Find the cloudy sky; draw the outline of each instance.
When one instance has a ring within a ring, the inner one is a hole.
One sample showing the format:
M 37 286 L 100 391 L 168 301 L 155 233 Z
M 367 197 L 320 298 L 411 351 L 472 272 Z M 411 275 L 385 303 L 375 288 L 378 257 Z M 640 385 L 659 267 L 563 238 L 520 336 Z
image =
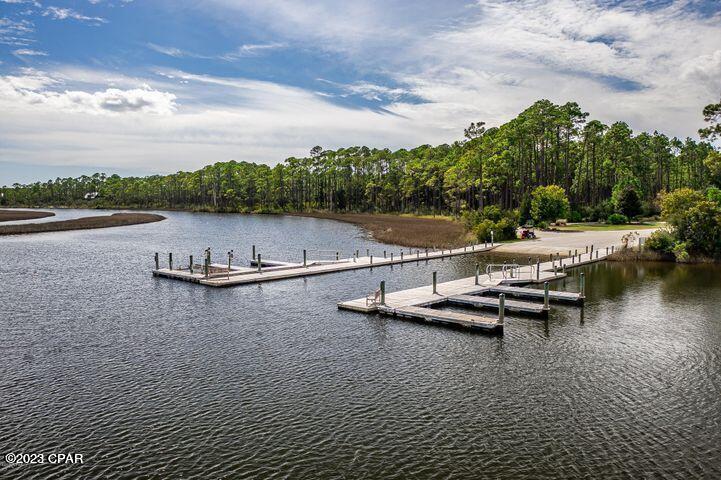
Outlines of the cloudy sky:
M 656 129 L 673 136 L 697 136 L 703 106 L 721 98 L 721 2 L 714 0 L 403 0 L 310 1 L 264 0 L 84 0 L 72 1 L 0 0 L 0 185 L 99 171 L 126 174 L 168 173 L 231 159 L 274 164 L 289 156 L 305 154 L 314 144 L 329 148 L 352 145 L 398 148 L 456 141 L 471 120 L 499 125 L 541 97 L 557 102 L 576 101 L 595 118 L 608 122 L 623 119 L 637 131 Z

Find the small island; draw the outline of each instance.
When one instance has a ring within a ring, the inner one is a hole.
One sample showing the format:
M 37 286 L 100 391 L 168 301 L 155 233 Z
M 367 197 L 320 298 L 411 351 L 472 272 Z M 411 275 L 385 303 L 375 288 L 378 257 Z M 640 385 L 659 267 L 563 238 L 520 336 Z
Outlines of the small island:
M 0 209 L 0 222 L 17 221 L 50 217 L 56 215 L 52 212 L 39 211 L 23 210 L 10 210 Z
M 116 213 L 111 215 L 93 216 L 82 218 L 51 222 L 10 225 L 0 225 L 0 235 L 8 235 L 38 233 L 63 231 L 92 229 L 124 226 L 156 222 L 166 219 L 163 215 L 144 213 Z

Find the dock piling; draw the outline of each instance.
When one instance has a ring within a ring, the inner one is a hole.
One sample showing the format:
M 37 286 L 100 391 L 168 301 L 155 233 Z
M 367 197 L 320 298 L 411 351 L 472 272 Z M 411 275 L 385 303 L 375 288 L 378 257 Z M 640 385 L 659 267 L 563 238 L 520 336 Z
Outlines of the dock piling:
M 505 295 L 506 294 L 502 293 L 499 296 L 499 305 L 498 322 L 496 322 L 500 325 L 503 325 L 504 321 L 505 311 Z
M 384 280 L 380 282 L 380 303 L 381 305 L 385 305 L 385 296 L 386 284 L 385 280 Z
M 339 261 L 339 253 L 340 252 L 336 251 L 336 255 L 335 257 L 336 261 Z
M 437 294 L 437 273 L 438 272 L 434 271 L 432 273 L 432 282 L 433 294 Z
M 402 250 L 401 249 L 400 255 L 401 261 L 403 261 L 404 255 Z M 393 255 L 392 253 L 391 256 Z
M 581 298 L 585 298 L 585 273 L 581 273 L 580 276 L 580 296 Z
M 262 269 L 262 266 L 261 255 L 259 252 L 257 255 L 257 269 L 258 273 L 261 273 Z
M 252 260 L 255 260 L 256 258 L 256 246 L 254 245 L 252 245 Z
M 547 281 L 545 282 L 544 283 L 544 307 L 543 305 L 544 310 L 548 310 L 550 309 L 549 302 L 549 282 Z
M 303 267 L 307 268 L 307 253 L 306 249 L 303 249 Z
M 173 258 L 172 253 L 171 251 L 168 255 L 169 270 L 173 270 Z
M 540 260 L 537 260 L 536 267 L 536 280 L 538 281 L 540 278 Z
M 158 270 L 159 270 L 159 253 L 157 252 L 155 252 L 154 261 L 155 259 L 155 269 Z
M 385 249 L 383 252 L 383 258 L 385 259 L 387 258 L 386 251 Z
M 189 258 L 189 272 L 192 276 L 193 273 L 194 265 L 193 255 L 190 255 Z
M 372 266 L 373 262 L 373 255 L 371 255 L 369 257 L 370 263 Z

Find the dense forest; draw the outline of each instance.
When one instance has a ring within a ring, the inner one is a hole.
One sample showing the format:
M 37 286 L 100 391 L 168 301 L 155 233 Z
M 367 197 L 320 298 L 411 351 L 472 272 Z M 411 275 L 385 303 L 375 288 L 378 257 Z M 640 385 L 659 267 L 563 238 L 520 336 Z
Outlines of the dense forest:
M 624 121 L 607 125 L 592 119 L 574 102 L 558 105 L 541 99 L 507 123 L 497 127 L 487 128 L 483 122 L 473 123 L 466 129 L 462 140 L 437 146 L 423 145 L 410 150 L 373 149 L 365 146 L 326 150 L 317 146 L 304 158 L 289 158 L 273 167 L 263 164 L 231 161 L 216 163 L 196 171 L 143 177 L 107 176 L 103 173 L 2 188 L 2 204 L 18 206 L 73 206 L 186 209 L 243 212 L 272 212 L 313 210 L 436 213 L 459 214 L 465 210 L 480 210 L 494 204 L 503 210 L 520 208 L 521 212 L 529 210 L 530 192 L 539 185 L 559 185 L 567 193 L 574 216 L 603 217 L 615 192 L 633 187 L 643 203 L 644 213 L 654 214 L 658 193 L 684 187 L 700 190 L 719 180 L 720 172 L 718 154 L 709 142 L 690 139 L 670 138 L 659 132 L 635 134 Z M 707 120 L 714 121 L 713 112 L 704 110 Z M 713 140 L 714 131 L 707 129 L 705 136 Z

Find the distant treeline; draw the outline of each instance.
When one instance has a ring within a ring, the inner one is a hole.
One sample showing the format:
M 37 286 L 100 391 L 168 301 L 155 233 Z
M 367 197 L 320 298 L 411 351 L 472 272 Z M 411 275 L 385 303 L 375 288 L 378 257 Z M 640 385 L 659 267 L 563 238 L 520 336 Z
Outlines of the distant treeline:
M 616 122 L 609 126 L 592 119 L 574 102 L 558 106 L 547 100 L 540 100 L 501 127 L 486 128 L 483 122 L 474 123 L 464 131 L 464 140 L 437 146 L 423 145 L 410 150 L 373 149 L 365 146 L 326 150 L 315 146 L 305 158 L 289 158 L 276 166 L 234 161 L 216 163 L 193 172 L 137 177 L 99 174 L 2 188 L 4 205 L 29 206 L 48 205 L 180 209 L 245 212 L 302 211 L 306 210 L 458 213 L 495 204 L 503 210 L 527 206 L 530 193 L 536 186 L 554 184 L 565 188 L 574 211 L 595 209 L 609 203 L 615 190 L 634 188 L 649 211 L 658 193 L 684 187 L 701 190 L 713 181 L 713 167 L 706 160 L 714 150 L 708 142 L 670 138 L 658 132 L 634 134 L 625 122 Z

